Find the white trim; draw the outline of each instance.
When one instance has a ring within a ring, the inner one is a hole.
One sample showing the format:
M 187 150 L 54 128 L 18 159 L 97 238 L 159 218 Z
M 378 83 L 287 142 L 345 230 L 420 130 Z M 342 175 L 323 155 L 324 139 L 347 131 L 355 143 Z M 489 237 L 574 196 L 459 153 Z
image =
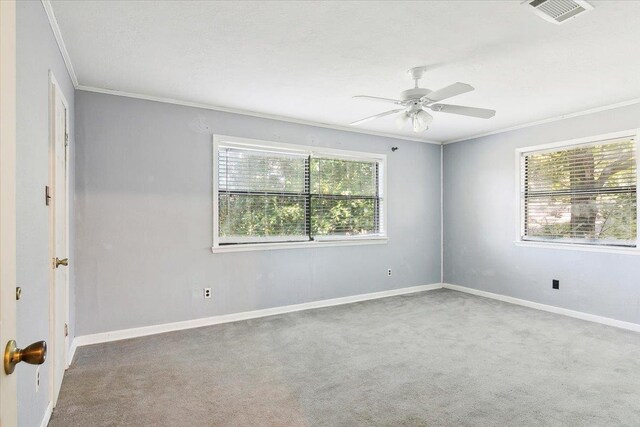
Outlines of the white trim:
M 288 236 L 284 235 L 282 236 L 246 236 L 224 237 L 219 237 L 218 241 L 220 245 L 232 243 L 251 245 L 259 243 L 281 243 L 304 242 L 308 242 L 309 238 L 305 235 L 295 235 Z
M 521 180 L 522 176 L 521 165 L 521 159 L 523 154 L 534 152 L 543 152 L 600 142 L 608 141 L 620 138 L 630 137 L 635 139 L 637 171 L 638 177 L 640 177 L 640 129 L 629 129 L 621 131 L 584 137 L 532 146 L 515 148 L 515 210 L 515 237 L 514 244 L 518 246 L 554 249 L 625 254 L 640 255 L 639 236 L 636 236 L 636 247 L 625 247 L 601 245 L 593 245 L 577 243 L 567 243 L 523 240 L 524 226 L 522 219 L 523 211 L 523 202 L 521 192 Z M 640 203 L 637 203 L 637 218 L 640 218 Z
M 413 141 L 440 145 L 442 142 L 422 138 L 398 135 L 383 132 L 371 131 L 355 127 L 345 126 L 300 119 L 272 114 L 256 112 L 255 111 L 219 106 L 211 104 L 193 102 L 180 100 L 172 98 L 109 89 L 90 86 L 80 84 L 74 69 L 50 0 L 41 0 L 70 78 L 75 89 L 85 91 L 165 103 L 184 106 L 230 113 L 281 121 L 298 124 L 356 133 L 409 141 Z
M 213 172 L 212 176 L 213 186 L 213 240 L 212 253 L 281 249 L 305 248 L 335 246 L 342 246 L 387 243 L 387 158 L 386 154 L 346 150 L 311 146 L 237 137 L 233 136 L 213 134 Z M 233 245 L 222 245 L 223 242 L 219 235 L 218 212 L 218 155 L 220 147 L 229 148 L 265 150 L 274 152 L 291 153 L 297 155 L 326 157 L 349 160 L 353 159 L 377 162 L 381 167 L 380 197 L 382 204 L 380 219 L 380 233 L 358 236 L 319 236 L 315 241 L 300 241 L 299 236 L 290 236 L 288 241 L 283 237 L 272 237 L 265 240 L 272 240 L 279 239 L 279 242 L 267 243 L 252 243 Z
M 462 292 L 526 307 L 549 312 L 591 322 L 598 323 L 623 329 L 640 332 L 640 324 L 618 320 L 606 317 L 586 313 L 563 308 L 534 302 L 526 300 L 476 289 L 447 283 L 442 283 L 443 288 Z
M 467 141 L 483 137 L 507 132 L 530 127 L 538 125 L 562 120 L 571 118 L 595 113 L 623 107 L 638 104 L 640 103 L 640 98 L 636 98 L 625 101 L 585 110 L 552 117 L 536 121 L 526 122 L 521 124 L 484 133 L 472 135 L 457 139 L 445 141 L 441 143 L 444 145 Z
M 384 234 L 378 233 L 377 234 L 359 235 L 342 235 L 338 234 L 334 235 L 325 235 L 315 236 L 314 239 L 315 242 L 331 242 L 356 241 L 383 240 L 385 241 L 389 239 Z
M 79 85 L 76 73 L 75 72 L 67 49 L 61 34 L 61 32 L 51 4 L 50 0 L 41 0 L 57 43 L 70 78 L 75 89 L 78 89 Z
M 16 339 L 16 314 L 17 302 L 15 297 L 16 287 L 16 169 L 17 162 L 16 155 L 17 142 L 16 125 L 17 116 L 16 105 L 17 70 L 16 59 L 16 36 L 17 30 L 15 1 L 0 1 L 0 255 L 0 343 L 4 346 L 10 340 Z M 0 424 L 6 427 L 17 426 L 17 378 L 20 374 L 7 375 L 3 372 L 0 381 Z
M 521 166 L 522 159 L 521 161 L 522 152 L 517 149 L 515 151 L 515 173 L 514 177 L 515 187 L 515 226 L 515 241 L 520 242 L 524 233 L 523 210 L 523 201 L 521 195 Z
M 53 405 L 51 401 L 49 401 L 42 420 L 40 426 L 41 427 L 47 427 L 49 423 L 53 410 Z
M 634 247 L 623 247 L 600 245 L 593 245 L 569 243 L 561 243 L 538 241 L 530 241 L 518 240 L 513 242 L 516 246 L 549 249 L 570 250 L 592 252 L 620 254 L 635 255 L 640 255 L 640 248 Z
M 95 87 L 80 84 L 74 69 L 51 4 L 50 0 L 41 0 L 70 78 L 75 89 L 84 91 L 152 101 L 177 105 L 204 109 L 237 114 L 298 124 L 375 136 L 440 145 L 442 142 L 422 138 L 398 135 L 382 132 L 372 131 L 359 128 L 313 121 L 272 114 L 256 112 L 255 111 L 219 106 L 210 104 L 186 101 L 165 97 Z
M 300 119 L 277 115 L 215 105 L 188 101 L 184 101 L 171 98 L 107 89 L 100 88 L 82 85 L 77 85 L 77 90 L 145 100 L 178 105 L 243 115 L 304 125 L 356 133 L 371 135 L 399 140 L 412 141 L 440 145 L 440 142 L 426 139 L 367 130 L 351 127 Z
M 444 282 L 444 180 L 444 156 L 444 147 L 445 146 L 441 145 L 440 156 L 440 236 L 441 240 L 440 245 L 440 278 L 441 282 Z
M 71 344 L 67 353 L 67 364 L 68 368 L 72 364 L 75 353 L 77 349 L 77 343 L 75 337 L 71 342 Z
M 53 193 L 53 203 L 48 207 L 49 227 L 49 258 L 50 262 L 58 256 L 56 252 L 56 235 L 57 231 L 56 218 L 56 202 L 59 189 L 57 185 L 56 158 L 57 143 L 56 135 L 58 131 L 56 124 L 57 101 L 60 100 L 65 110 L 65 135 L 70 133 L 70 112 L 67 100 L 53 72 L 49 69 L 49 175 L 48 184 Z M 51 365 L 50 373 L 49 396 L 55 407 L 61 389 L 56 387 L 55 381 L 57 377 L 56 368 L 56 358 L 60 356 L 63 363 L 64 369 L 60 376 L 64 377 L 64 372 L 68 366 L 68 337 L 64 337 L 61 342 L 57 342 L 55 326 L 58 317 L 63 315 L 65 324 L 70 325 L 70 306 L 69 301 L 70 275 L 68 271 L 63 297 L 64 313 L 57 313 L 56 307 L 58 303 L 56 290 L 59 286 L 56 282 L 56 269 L 50 265 L 49 298 L 49 346 L 50 360 L 54 361 Z M 65 153 L 65 189 L 66 194 L 65 201 L 65 232 L 63 236 L 67 253 L 62 255 L 68 257 L 70 242 L 70 230 L 69 169 L 70 165 L 69 150 L 66 140 L 62 141 Z M 60 355 L 58 354 L 60 348 L 62 349 Z
M 263 149 L 267 151 L 271 150 L 277 152 L 287 153 L 294 152 L 294 154 L 307 155 L 326 155 L 332 158 L 349 160 L 354 158 L 360 160 L 366 159 L 377 160 L 386 160 L 386 154 L 371 152 L 366 152 L 308 145 L 286 143 L 275 141 L 240 137 L 229 135 L 213 134 L 213 141 L 216 146 L 220 146 L 243 149 Z
M 536 152 L 561 148 L 567 148 L 573 146 L 607 141 L 620 138 L 628 137 L 637 138 L 640 129 L 635 128 L 631 129 L 603 134 L 595 135 L 567 140 L 558 141 L 532 146 L 516 148 L 516 152 L 521 153 Z
M 439 282 L 434 284 L 416 286 L 364 294 L 316 301 L 298 304 L 217 316 L 156 325 L 86 335 L 76 337 L 74 341 L 79 346 L 83 346 L 140 337 L 174 331 L 196 328 L 213 325 L 252 319 L 319 308 L 328 307 L 413 293 L 439 289 L 443 287 Z
M 385 244 L 389 241 L 387 237 L 369 237 L 365 238 L 354 238 L 350 240 L 319 240 L 300 242 L 263 243 L 255 244 L 224 245 L 211 248 L 213 253 L 227 253 L 266 250 L 292 249 L 309 248 L 316 248 L 344 246 L 374 245 Z
M 75 89 L 90 92 L 106 94 L 171 104 L 205 109 L 244 115 L 305 125 L 390 138 L 409 141 L 413 141 L 441 145 L 455 143 L 543 124 L 566 119 L 613 109 L 640 103 L 640 97 L 621 102 L 571 113 L 555 116 L 540 120 L 528 122 L 479 134 L 472 135 L 452 140 L 438 141 L 415 137 L 403 136 L 381 132 L 364 130 L 360 128 L 337 125 L 276 115 L 214 105 L 180 100 L 170 98 L 116 90 L 101 88 L 79 84 L 78 80 L 51 5 L 50 0 L 41 0 L 70 77 Z

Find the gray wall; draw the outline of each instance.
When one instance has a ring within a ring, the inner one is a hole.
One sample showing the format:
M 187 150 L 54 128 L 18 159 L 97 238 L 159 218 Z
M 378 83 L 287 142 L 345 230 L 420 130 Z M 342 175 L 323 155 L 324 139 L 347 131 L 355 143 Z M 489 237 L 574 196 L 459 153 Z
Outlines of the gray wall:
M 76 288 L 77 334 L 81 335 L 300 303 L 324 299 L 440 282 L 440 146 L 432 145 L 141 100 L 80 91 L 76 95 L 77 172 L 76 187 L 77 242 L 77 284 Z M 212 254 L 212 132 L 243 137 L 388 154 L 388 218 L 389 242 L 385 245 L 295 249 Z M 203 287 L 213 287 L 213 298 L 205 301 L 200 293 Z M 387 277 L 386 270 L 393 267 L 393 276 Z M 393 145 L 401 148 L 393 154 L 390 149 Z
M 44 187 L 48 184 L 49 162 L 49 113 L 48 72 L 52 70 L 69 103 L 72 132 L 74 111 L 74 89 L 67 72 L 41 2 L 37 1 L 18 1 L 17 6 L 17 283 L 23 290 L 21 300 L 17 302 L 17 340 L 19 345 L 23 346 L 49 337 L 49 278 L 50 266 L 48 242 L 49 235 L 48 210 L 44 202 Z M 36 367 L 21 363 L 16 369 L 18 380 L 18 421 L 20 426 L 40 426 L 49 400 L 50 364 L 48 360 L 41 368 L 41 381 L 39 391 L 35 391 Z M 71 272 L 71 334 L 73 338 L 73 279 L 73 268 Z M 71 185 L 73 198 L 73 163 L 71 163 Z M 72 150 L 74 138 L 71 131 L 70 142 Z M 72 245 L 69 258 L 74 259 Z M 73 246 L 73 224 L 71 234 Z
M 625 130 L 640 127 L 640 105 L 625 107 L 549 123 L 523 129 L 447 145 L 444 149 L 444 278 L 445 282 L 630 322 L 640 323 L 640 256 L 631 255 L 515 246 L 516 215 L 515 182 L 515 148 L 523 147 Z M 550 281 L 555 278 L 560 279 L 560 290 L 552 290 Z

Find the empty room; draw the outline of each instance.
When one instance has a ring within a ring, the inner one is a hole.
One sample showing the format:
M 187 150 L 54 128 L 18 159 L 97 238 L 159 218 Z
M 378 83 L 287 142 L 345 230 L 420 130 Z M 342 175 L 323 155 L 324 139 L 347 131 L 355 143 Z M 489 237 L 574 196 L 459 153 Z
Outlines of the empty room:
M 637 190 L 640 119 L 640 0 L 382 1 L 0 0 L 0 341 L 4 354 L 0 385 L 0 427 L 373 426 L 640 426 L 640 257 Z

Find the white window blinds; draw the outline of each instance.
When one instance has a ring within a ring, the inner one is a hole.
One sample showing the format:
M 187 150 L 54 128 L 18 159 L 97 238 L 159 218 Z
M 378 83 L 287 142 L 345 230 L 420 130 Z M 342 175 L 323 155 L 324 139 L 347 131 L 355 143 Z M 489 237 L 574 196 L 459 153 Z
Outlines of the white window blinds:
M 316 152 L 273 150 L 263 147 L 242 147 L 221 145 L 216 148 L 217 173 L 215 180 L 217 199 L 217 241 L 219 245 L 360 238 L 370 236 L 383 236 L 383 209 L 382 161 L 369 158 L 338 158 Z
M 380 216 L 382 200 L 379 183 L 380 179 L 380 170 L 378 162 L 372 161 L 356 161 L 326 158 L 312 158 L 310 176 L 312 196 L 311 201 L 311 220 L 312 234 L 316 236 L 367 235 L 380 233 Z
M 522 218 L 521 231 L 522 240 L 530 240 L 617 246 L 636 246 L 637 232 L 637 198 L 636 193 L 637 177 L 636 144 L 634 137 L 624 137 L 583 145 L 572 146 L 549 150 L 521 153 L 521 173 L 520 182 Z
M 306 173 L 308 166 L 308 156 L 293 154 L 222 147 L 218 152 L 218 218 L 220 243 L 251 243 L 267 241 L 294 241 L 307 239 L 307 211 L 308 205 Z

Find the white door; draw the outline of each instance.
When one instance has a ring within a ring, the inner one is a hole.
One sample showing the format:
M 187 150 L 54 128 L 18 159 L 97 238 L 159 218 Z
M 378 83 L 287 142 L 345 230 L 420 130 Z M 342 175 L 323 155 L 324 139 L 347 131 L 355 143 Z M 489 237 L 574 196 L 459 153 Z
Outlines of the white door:
M 16 219 L 15 182 L 16 162 L 16 100 L 15 96 L 16 76 L 15 35 L 15 1 L 0 1 L 0 170 L 0 349 L 4 353 L 7 342 L 16 338 Z M 0 427 L 16 427 L 17 419 L 16 375 L 7 375 L 4 369 L 0 369 Z
M 68 105 L 53 75 L 50 73 L 51 123 L 51 150 L 50 154 L 51 164 L 49 203 L 51 216 L 50 241 L 52 257 L 52 277 L 51 284 L 50 355 L 53 367 L 52 372 L 53 378 L 52 402 L 55 407 L 65 370 L 67 366 L 68 332 L 68 290 L 69 286 L 68 263 L 68 170 L 67 166 L 68 152 Z

